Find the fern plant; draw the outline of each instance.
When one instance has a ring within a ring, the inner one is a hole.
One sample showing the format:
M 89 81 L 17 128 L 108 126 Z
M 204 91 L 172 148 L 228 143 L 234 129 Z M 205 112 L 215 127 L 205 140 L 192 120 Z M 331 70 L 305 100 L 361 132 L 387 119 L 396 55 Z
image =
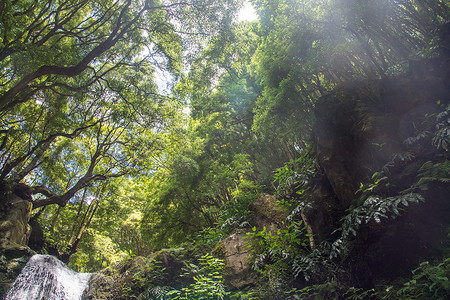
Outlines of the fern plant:
M 427 130 L 419 131 L 416 136 L 408 138 L 403 142 L 408 149 L 403 152 L 394 154 L 389 162 L 387 162 L 380 172 L 375 173 L 372 177 L 373 181 L 366 184 L 362 184 L 357 192 L 359 196 L 353 207 L 349 209 L 347 214 L 341 220 L 341 227 L 335 231 L 341 233 L 340 237 L 333 242 L 331 246 L 330 258 L 345 257 L 348 253 L 348 240 L 356 236 L 361 225 L 366 225 L 371 222 L 380 223 L 384 220 L 394 219 L 401 215 L 404 210 L 411 205 L 425 201 L 424 192 L 430 189 L 434 183 L 445 187 L 450 181 L 450 164 L 446 157 L 450 138 L 450 104 L 440 114 L 428 116 L 425 122 L 424 128 L 435 128 L 434 132 Z M 413 161 L 420 163 L 422 159 L 421 167 L 415 167 L 406 174 L 414 178 L 413 182 L 407 187 L 397 192 L 396 181 L 392 173 L 393 168 L 399 166 L 403 168 Z M 415 151 L 431 146 L 435 146 L 439 150 L 430 160 L 424 161 Z
M 181 299 L 192 300 L 197 299 L 220 300 L 224 299 L 230 293 L 226 291 L 222 275 L 225 264 L 223 260 L 215 257 L 209 254 L 206 254 L 200 258 L 198 265 L 193 264 L 189 264 L 185 270 L 186 271 L 185 276 L 191 276 L 194 282 L 187 287 L 183 287 L 181 290 L 173 289 L 165 294 L 171 298 L 168 299 Z
M 296 190 L 300 187 L 305 187 L 309 184 L 311 179 L 316 173 L 316 167 L 315 169 L 316 162 L 309 151 L 305 150 L 300 153 L 300 157 L 295 160 L 291 160 L 284 165 L 284 166 L 277 169 L 274 174 L 274 178 L 273 182 L 276 186 L 277 195 L 286 196 Z
M 450 105 L 448 105 L 445 110 L 440 113 L 436 116 L 436 130 L 432 139 L 432 143 L 438 148 L 442 147 L 445 151 L 448 151 L 448 147 L 450 144 Z
M 397 293 L 398 296 L 404 299 L 450 299 L 450 258 L 448 258 L 436 266 L 431 265 L 428 261 L 421 263 L 419 267 L 413 271 L 413 279 L 405 283 L 403 288 L 400 289 Z
M 370 222 L 381 223 L 383 219 L 394 219 L 399 216 L 403 210 L 412 204 L 417 204 L 425 201 L 424 197 L 418 193 L 411 192 L 409 193 L 402 193 L 397 196 L 389 197 L 371 196 L 365 199 L 361 205 L 349 210 L 349 213 L 341 219 L 342 224 L 341 227 L 336 230 L 336 232 L 341 232 L 341 236 L 332 243 L 332 250 L 330 253 L 330 258 L 335 258 L 339 257 L 343 258 L 347 256 L 349 250 L 347 243 L 349 239 L 357 236 L 360 226 L 369 224 Z
M 378 298 L 383 299 L 403 299 L 407 300 L 418 299 L 434 299 L 439 300 L 450 299 L 450 258 L 447 258 L 438 263 L 431 263 L 427 261 L 421 263 L 418 268 L 412 271 L 412 278 L 407 281 L 401 286 L 396 288 L 390 287 L 384 291 L 380 291 L 378 294 Z

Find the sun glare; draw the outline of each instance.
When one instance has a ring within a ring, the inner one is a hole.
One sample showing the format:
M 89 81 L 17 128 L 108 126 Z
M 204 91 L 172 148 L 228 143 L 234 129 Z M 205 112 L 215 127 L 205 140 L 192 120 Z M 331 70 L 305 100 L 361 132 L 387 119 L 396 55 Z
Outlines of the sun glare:
M 243 8 L 242 8 L 238 14 L 237 20 L 240 22 L 243 21 L 249 21 L 249 22 L 257 20 L 258 17 L 254 8 L 248 1 L 245 1 Z

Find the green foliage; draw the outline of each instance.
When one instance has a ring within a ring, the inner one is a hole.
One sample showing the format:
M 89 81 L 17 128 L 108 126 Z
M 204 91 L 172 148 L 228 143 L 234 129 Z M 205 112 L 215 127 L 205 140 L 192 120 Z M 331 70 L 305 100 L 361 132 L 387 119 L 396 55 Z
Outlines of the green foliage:
M 428 190 L 434 186 L 439 185 L 444 186 L 450 182 L 450 163 L 447 159 L 443 161 L 435 162 L 431 161 L 427 161 L 420 167 L 418 176 L 419 180 L 411 188 L 424 191 Z
M 302 250 L 309 246 L 309 241 L 308 236 L 306 233 L 306 226 L 302 225 L 302 221 L 298 222 L 291 222 L 287 224 L 285 229 L 279 229 L 273 232 L 264 227 L 261 231 L 257 231 L 256 227 L 252 227 L 252 232 L 247 233 L 248 245 L 250 247 L 254 262 L 252 267 L 256 270 L 262 268 L 264 263 L 275 262 L 279 260 L 290 260 Z
M 162 165 L 154 176 L 152 184 L 154 191 L 149 197 L 149 201 L 144 215 L 142 227 L 144 233 L 156 247 L 165 247 L 185 241 L 187 237 L 198 236 L 198 232 L 205 228 L 214 227 L 217 223 L 225 234 L 234 228 L 244 227 L 249 216 L 248 204 L 259 194 L 259 186 L 254 180 L 255 169 L 249 155 L 239 150 L 242 137 L 237 138 L 235 134 L 230 135 L 226 125 L 229 121 L 219 114 L 213 113 L 205 118 L 209 120 L 205 123 L 193 121 L 189 132 L 174 132 L 173 147 L 162 160 Z
M 195 235 L 195 243 L 209 246 L 212 250 L 217 244 L 217 243 L 229 236 L 234 230 L 238 230 L 250 226 L 251 212 L 249 208 L 250 203 L 258 198 L 258 187 L 254 182 L 247 180 L 241 180 L 237 186 L 236 190 L 231 192 L 232 197 L 231 201 L 226 202 L 222 207 L 218 217 L 217 224 L 212 227 L 207 227 Z
M 361 288 L 350 287 L 344 294 L 345 299 L 359 300 L 359 299 L 363 300 L 364 299 L 376 299 L 376 293 L 374 289 L 370 289 L 366 290 Z
M 192 276 L 194 282 L 189 287 L 185 287 L 180 290 L 173 290 L 168 292 L 167 295 L 172 297 L 170 299 L 208 299 L 215 300 L 224 299 L 230 292 L 226 292 L 222 276 L 224 265 L 223 260 L 214 257 L 209 254 L 200 257 L 198 266 L 193 264 L 188 265 L 187 267 L 185 276 Z
M 127 257 L 148 255 L 151 249 L 149 243 L 143 239 L 140 227 L 142 216 L 140 209 L 144 200 L 142 196 L 146 194 L 145 188 L 148 178 L 142 177 L 138 180 L 130 178 L 126 179 L 122 178 L 110 182 L 109 188 L 104 188 L 103 193 L 98 194 L 99 199 L 97 208 L 88 226 L 81 231 L 82 238 L 78 245 L 77 252 L 70 257 L 69 266 L 81 272 L 93 272 L 119 261 Z M 82 197 L 75 197 L 74 203 L 70 202 L 65 208 L 60 208 L 57 215 L 58 207 L 47 207 L 38 220 L 44 227 L 44 234 L 48 236 L 47 241 L 50 246 L 57 246 L 60 252 L 65 251 L 74 240 L 85 221 L 83 217 L 89 206 L 89 201 L 82 202 Z M 51 230 L 52 222 L 58 217 L 65 222 L 56 222 Z
M 225 234 L 229 233 L 233 230 L 249 226 L 249 221 L 251 217 L 251 211 L 249 210 L 249 206 L 252 202 L 258 198 L 259 194 L 258 190 L 261 188 L 253 181 L 242 179 L 237 186 L 237 188 L 231 192 L 232 200 L 227 202 L 224 206 L 221 214 L 219 218 L 218 227 L 223 230 Z
M 254 55 L 252 67 L 260 83 L 262 92 L 255 104 L 254 130 L 264 136 L 275 133 L 279 139 L 288 143 L 303 143 L 309 134 L 314 104 L 318 99 L 339 84 L 359 78 L 383 76 L 391 69 L 402 64 L 412 53 L 423 52 L 436 52 L 435 36 L 429 33 L 428 26 L 443 24 L 448 17 L 449 5 L 443 1 L 420 1 L 420 5 L 381 0 L 371 1 L 340 0 L 334 1 L 253 1 L 261 20 L 258 33 L 261 37 L 261 41 Z M 416 32 L 413 37 L 408 32 Z
M 141 271 L 136 274 L 134 274 L 133 279 L 131 284 L 125 285 L 122 289 L 122 297 L 130 299 L 137 296 L 137 299 L 164 299 L 165 291 L 169 288 L 161 285 L 166 281 L 167 273 L 163 263 L 155 259 L 153 259 L 146 265 L 145 269 Z
M 277 169 L 274 174 L 274 182 L 277 186 L 277 194 L 284 196 L 290 196 L 291 193 L 295 191 L 300 195 L 302 194 L 301 188 L 307 188 L 310 182 L 311 178 L 315 176 L 316 170 L 316 162 L 310 151 L 306 150 L 300 152 L 300 156 L 295 160 L 291 160 L 282 167 Z
M 352 287 L 348 288 L 345 292 L 340 291 L 345 299 L 409 299 L 447 299 L 450 295 L 450 286 L 449 281 L 450 267 L 450 259 L 446 258 L 442 262 L 434 264 L 430 263 L 427 261 L 421 263 L 419 267 L 412 271 L 412 278 L 403 283 L 401 286 L 383 286 L 376 289 L 367 289 Z M 312 289 L 321 291 L 321 286 L 313 286 L 302 290 L 310 290 Z
M 380 223 L 384 220 L 395 219 L 412 204 L 418 204 L 425 201 L 425 193 L 431 189 L 445 189 L 450 177 L 450 166 L 445 153 L 443 153 L 446 133 L 445 128 L 447 119 L 442 116 L 447 116 L 448 107 L 436 116 L 427 116 L 422 127 L 434 127 L 434 135 L 425 130 L 420 130 L 416 135 L 405 140 L 405 144 L 409 149 L 401 153 L 395 153 L 389 162 L 385 164 L 381 171 L 373 174 L 371 183 L 361 184 L 357 193 L 359 197 L 341 220 L 341 227 L 336 230 L 342 235 L 332 243 L 331 258 L 345 258 L 348 253 L 348 241 L 358 236 L 360 227 L 370 225 L 371 222 Z M 435 154 L 431 160 L 412 162 L 416 155 L 413 153 L 419 149 L 427 149 L 432 145 L 442 149 Z M 393 169 L 408 166 L 404 171 L 396 175 L 391 173 Z M 402 178 L 409 177 L 413 178 L 406 187 L 402 183 Z M 442 138 L 442 142 L 436 143 L 437 135 Z M 398 186 L 403 187 L 400 191 Z
M 0 85 L 0 182 L 12 185 L 23 182 L 32 187 L 34 209 L 57 204 L 59 208 L 47 207 L 38 218 L 43 227 L 48 247 L 68 255 L 80 251 L 72 260 L 73 265 L 81 269 L 84 262 L 89 261 L 87 268 L 97 269 L 118 259 L 127 253 L 143 254 L 151 248 L 142 238 L 140 223 L 143 211 L 142 204 L 147 195 L 140 195 L 140 202 L 123 193 L 122 186 L 132 186 L 130 190 L 138 191 L 143 186 L 129 181 L 152 175 L 159 166 L 158 160 L 172 150 L 165 135 L 173 129 L 177 130 L 185 125 L 182 103 L 159 86 L 167 75 L 169 89 L 180 76 L 186 62 L 183 54 L 198 51 L 202 45 L 231 23 L 237 1 L 206 1 L 191 0 L 183 2 L 140 1 L 81 0 L 59 1 L 7 1 L 0 4 Z M 91 247 L 82 241 L 84 236 L 95 246 Z
M 359 226 L 369 224 L 370 222 L 381 223 L 383 219 L 394 219 L 399 216 L 403 210 L 412 204 L 417 204 L 426 200 L 420 194 L 414 193 L 408 193 L 393 197 L 382 198 L 371 196 L 364 201 L 362 205 L 350 210 L 348 214 L 341 219 L 342 226 L 337 230 L 341 232 L 341 237 L 333 242 L 332 247 L 331 258 L 338 257 L 345 258 L 348 253 L 347 243 L 349 239 L 358 235 Z
M 385 286 L 375 289 L 366 289 L 354 287 L 345 288 L 337 284 L 337 281 L 331 280 L 323 284 L 314 284 L 301 289 L 293 289 L 285 293 L 296 299 L 303 299 L 306 297 L 309 299 L 336 299 L 340 298 L 349 299 L 414 299 L 447 299 L 450 294 L 449 276 L 450 272 L 450 259 L 446 258 L 441 262 L 436 264 L 432 264 L 426 261 L 420 264 L 418 268 L 412 271 L 413 275 L 411 279 L 407 280 L 402 286 L 392 287 L 394 286 Z
M 440 263 L 435 265 L 431 264 L 427 261 L 421 263 L 419 267 L 413 271 L 413 277 L 394 293 L 393 291 L 388 297 L 406 299 L 448 299 L 450 296 L 450 258 L 446 258 Z
M 426 191 L 445 187 L 450 180 L 447 152 L 450 141 L 450 106 L 418 126 L 417 135 L 405 140 L 405 152 L 397 153 L 371 183 L 362 184 L 355 201 L 344 217 L 331 242 L 325 242 L 310 249 L 310 241 L 301 217 L 301 210 L 308 205 L 308 194 L 316 169 L 311 140 L 316 101 L 336 87 L 363 78 L 382 78 L 389 74 L 406 73 L 408 57 L 435 57 L 438 50 L 435 28 L 449 20 L 449 4 L 444 0 L 398 1 L 372 0 L 303 1 L 297 0 L 251 0 L 261 18 L 258 22 L 235 24 L 232 20 L 240 1 L 228 0 L 148 1 L 55 1 L 34 1 L 19 0 L 0 3 L 0 181 L 12 184 L 23 182 L 46 191 L 34 194 L 34 205 L 48 206 L 39 217 L 48 244 L 62 253 L 77 244 L 78 252 L 71 258 L 71 265 L 81 271 L 94 271 L 119 260 L 147 254 L 151 249 L 177 245 L 190 239 L 209 250 L 234 230 L 251 227 L 250 203 L 262 192 L 275 191 L 285 199 L 279 201 L 291 211 L 282 228 L 250 232 L 249 240 L 255 267 L 268 287 L 266 293 L 296 298 L 307 297 L 332 298 L 341 293 L 336 280 L 340 271 L 338 258 L 345 259 L 350 241 L 357 238 L 361 228 L 394 219 L 410 206 L 423 201 Z M 157 284 L 164 270 L 156 265 L 149 266 L 149 277 L 136 277 L 136 286 L 147 291 L 139 297 L 187 299 L 222 299 L 228 297 L 222 278 L 223 264 L 222 260 L 206 255 L 187 269 L 192 284 L 179 290 Z M 418 283 L 445 268 L 423 265 L 401 294 L 422 293 L 426 288 Z M 405 187 L 395 176 L 396 170 L 414 161 L 430 145 L 439 154 L 415 161 L 419 166 L 404 171 L 409 180 Z M 425 286 L 437 296 L 446 288 L 442 274 L 431 279 L 436 284 Z M 373 297 L 372 292 L 353 288 L 344 295 L 350 299 Z M 303 280 L 322 284 L 284 293 L 294 282 Z M 167 90 L 160 87 L 165 75 L 169 77 Z M 123 294 L 134 293 L 126 287 Z
M 293 299 L 315 299 L 319 300 L 326 299 L 339 299 L 340 293 L 340 289 L 336 281 L 329 281 L 331 282 L 326 282 L 322 284 L 316 284 L 305 287 L 301 289 L 293 289 L 286 292 L 287 295 Z M 350 299 L 352 298 L 347 298 Z
M 247 244 L 251 251 L 251 255 L 253 263 L 252 268 L 258 272 L 260 285 L 259 289 L 256 291 L 257 299 L 264 299 L 274 297 L 284 297 L 284 291 L 289 288 L 301 273 L 307 280 L 311 275 L 311 268 L 305 267 L 307 264 L 305 259 L 310 253 L 309 237 L 306 232 L 306 228 L 301 221 L 286 220 L 286 222 L 281 229 L 272 230 L 264 228 L 259 232 L 254 226 L 251 233 L 247 233 Z
M 450 145 L 450 105 L 448 105 L 445 109 L 445 110 L 440 113 L 436 116 L 436 130 L 432 139 L 432 143 L 438 148 L 443 147 L 441 148 L 448 152 L 448 145 Z
M 329 242 L 325 241 L 314 247 L 311 251 L 297 256 L 292 264 L 293 273 L 295 277 L 302 275 L 306 282 L 315 283 L 336 281 L 338 277 L 342 275 L 344 271 L 341 265 L 336 261 L 330 258 L 334 250 L 332 246 Z

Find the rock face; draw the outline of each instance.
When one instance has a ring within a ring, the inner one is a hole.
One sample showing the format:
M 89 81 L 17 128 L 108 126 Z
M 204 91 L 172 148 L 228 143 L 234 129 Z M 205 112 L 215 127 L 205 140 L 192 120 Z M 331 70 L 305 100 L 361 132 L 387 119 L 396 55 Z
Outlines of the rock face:
M 226 268 L 224 277 L 227 283 L 233 287 L 239 289 L 243 288 L 256 282 L 257 277 L 250 264 L 250 250 L 247 244 L 252 241 L 245 238 L 251 230 L 247 229 L 236 232 L 231 235 L 219 243 L 215 250 L 215 254 L 225 260 Z M 252 216 L 251 224 L 255 226 L 256 230 L 260 231 L 264 228 L 269 232 L 276 233 L 276 231 L 284 226 L 284 222 L 288 214 L 286 210 L 277 205 L 277 198 L 276 196 L 263 193 L 248 206 L 252 212 Z
M 9 244 L 0 250 L 0 299 L 3 299 L 7 292 L 14 282 L 30 258 L 36 253 L 25 246 L 16 245 L 12 244 Z
M 256 278 L 255 274 L 252 272 L 249 258 L 250 252 L 245 239 L 247 232 L 239 232 L 231 235 L 220 243 L 219 248 L 222 253 L 217 253 L 225 259 L 226 267 L 225 274 L 225 278 L 231 286 L 239 289 L 255 282 Z
M 339 227 L 339 222 L 343 215 L 344 211 L 327 178 L 324 174 L 319 174 L 312 184 L 310 195 L 310 205 L 306 205 L 301 212 L 302 218 L 307 226 L 308 233 L 310 234 L 310 243 L 312 248 L 326 240 L 330 240 L 335 229 Z
M 3 198 L 1 202 L 0 213 L 1 215 L 0 220 L 0 248 L 4 247 L 8 244 L 26 245 L 27 243 L 30 230 L 28 226 L 28 222 L 32 207 L 31 196 L 29 198 L 16 188 L 13 193 L 2 193 Z
M 322 98 L 316 106 L 316 122 L 314 128 L 314 133 L 317 157 L 342 207 L 348 209 L 355 197 L 355 192 L 358 188 L 360 183 L 368 180 L 373 173 L 380 170 L 391 158 L 393 154 L 402 152 L 407 150 L 404 143 L 407 138 L 415 136 L 417 127 L 424 121 L 426 115 L 436 113 L 441 109 L 436 102 L 448 103 L 448 95 L 450 94 L 449 81 L 443 68 L 449 67 L 444 64 L 439 68 L 431 61 L 428 66 L 428 72 L 423 69 L 427 66 L 420 66 L 420 71 L 411 70 L 414 74 L 426 72 L 422 77 L 415 76 L 355 83 L 351 86 L 343 87 L 334 93 Z
M 411 156 L 407 159 L 397 159 L 389 171 L 390 188 L 389 193 L 394 196 L 418 180 L 419 169 L 427 162 L 446 161 L 445 153 L 431 144 L 431 138 L 424 144 L 413 144 L 405 142 L 408 138 L 415 137 L 419 131 L 435 132 L 435 127 L 430 127 L 428 116 L 439 112 L 450 103 L 450 60 L 441 58 L 410 63 L 410 73 L 399 77 L 355 82 L 350 85 L 341 87 L 334 92 L 322 98 L 316 106 L 316 122 L 314 126 L 315 151 L 323 173 L 314 186 L 311 193 L 311 208 L 305 209 L 304 213 L 317 241 L 327 240 L 331 235 L 339 220 L 357 199 L 356 193 L 361 183 L 370 182 L 373 173 L 381 171 L 384 166 L 393 159 L 394 154 L 410 152 Z M 353 270 L 353 282 L 358 282 L 357 277 L 370 277 L 368 281 L 407 274 L 421 261 L 441 255 L 447 238 L 450 215 L 449 192 L 448 185 L 435 183 L 432 187 L 419 191 L 426 200 L 423 204 L 408 208 L 396 221 L 384 221 L 381 225 L 369 224 L 364 228 L 364 232 L 353 245 L 355 261 L 349 264 Z
M 2 299 L 31 256 L 35 254 L 27 245 L 30 230 L 28 222 L 32 206 L 31 198 L 25 185 L 17 185 L 12 191 L 8 191 L 3 187 L 0 192 L 0 283 L 0 299 Z

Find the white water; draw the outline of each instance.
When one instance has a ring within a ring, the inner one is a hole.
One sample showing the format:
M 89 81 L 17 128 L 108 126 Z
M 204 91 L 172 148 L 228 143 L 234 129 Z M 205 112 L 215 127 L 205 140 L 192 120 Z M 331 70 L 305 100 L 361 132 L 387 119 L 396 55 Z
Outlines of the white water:
M 53 256 L 47 255 L 33 255 L 30 259 L 14 283 L 7 295 L 5 300 L 81 300 L 84 291 L 88 286 L 88 282 L 91 276 L 91 273 L 77 273 Z

